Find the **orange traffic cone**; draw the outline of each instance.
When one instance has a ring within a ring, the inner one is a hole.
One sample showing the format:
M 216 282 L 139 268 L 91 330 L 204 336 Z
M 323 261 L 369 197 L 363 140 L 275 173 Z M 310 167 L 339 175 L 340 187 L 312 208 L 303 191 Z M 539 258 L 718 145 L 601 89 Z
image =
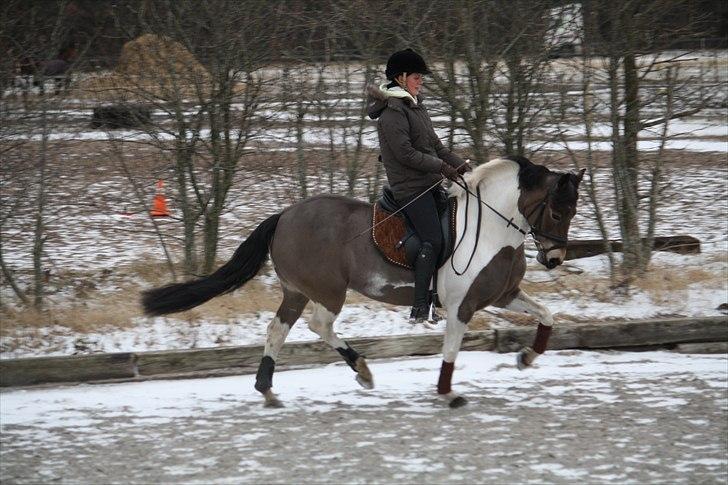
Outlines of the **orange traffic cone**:
M 163 184 L 163 180 L 159 179 L 157 183 L 157 190 L 153 200 L 152 208 L 150 211 L 150 215 L 153 217 L 169 217 L 170 215 L 164 195 L 162 193 Z

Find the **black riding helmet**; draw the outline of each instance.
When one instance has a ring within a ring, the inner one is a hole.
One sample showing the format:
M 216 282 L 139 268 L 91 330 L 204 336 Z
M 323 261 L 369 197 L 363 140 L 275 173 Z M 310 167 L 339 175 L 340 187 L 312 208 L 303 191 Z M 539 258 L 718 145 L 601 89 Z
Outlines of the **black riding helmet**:
M 399 51 L 398 51 L 391 55 L 387 62 L 385 73 L 387 80 L 393 80 L 398 75 L 402 73 L 411 73 L 430 74 L 431 72 L 428 68 L 424 60 L 421 56 L 411 49 L 409 48 Z

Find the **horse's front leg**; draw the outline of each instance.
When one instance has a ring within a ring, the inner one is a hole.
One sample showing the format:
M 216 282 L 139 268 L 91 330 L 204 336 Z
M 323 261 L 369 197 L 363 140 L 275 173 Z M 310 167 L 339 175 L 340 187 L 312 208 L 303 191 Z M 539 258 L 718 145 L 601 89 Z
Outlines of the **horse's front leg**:
M 452 309 L 448 309 L 448 314 L 445 334 L 443 342 L 443 361 L 441 367 L 437 388 L 438 395 L 447 401 L 450 407 L 454 408 L 462 406 L 466 404 L 467 400 L 463 397 L 453 392 L 451 386 L 455 360 L 461 347 L 464 334 L 466 330 L 467 324 L 457 319 L 457 308 Z
M 517 357 L 517 365 L 520 371 L 530 366 L 539 355 L 543 354 L 546 349 L 554 321 L 551 312 L 544 306 L 533 299 L 520 288 L 515 298 L 507 305 L 504 308 L 508 310 L 527 313 L 536 317 L 539 321 L 536 336 L 532 347 L 524 347 L 519 353 Z

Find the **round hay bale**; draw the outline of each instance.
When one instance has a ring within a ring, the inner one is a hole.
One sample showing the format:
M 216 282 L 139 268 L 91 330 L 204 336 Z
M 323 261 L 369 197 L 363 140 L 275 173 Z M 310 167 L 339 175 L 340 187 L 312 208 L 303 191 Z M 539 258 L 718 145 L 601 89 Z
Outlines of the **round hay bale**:
M 72 96 L 81 99 L 94 99 L 98 101 L 106 101 L 123 102 L 135 99 L 137 98 L 124 82 L 123 78 L 114 73 L 109 73 L 104 73 L 87 76 L 77 80 L 73 85 Z
M 148 79 L 164 85 L 168 85 L 175 80 L 193 84 L 208 84 L 210 79 L 209 73 L 183 45 L 169 38 L 152 34 L 146 34 L 124 44 L 115 71 L 119 75 L 123 77 L 134 77 L 142 79 Z
M 208 72 L 182 44 L 165 37 L 150 34 L 146 34 L 124 44 L 116 67 L 113 72 L 89 76 L 74 84 L 74 94 L 80 98 L 93 99 L 100 101 L 123 102 L 148 102 L 153 99 L 173 101 L 192 96 L 209 96 L 211 78 Z

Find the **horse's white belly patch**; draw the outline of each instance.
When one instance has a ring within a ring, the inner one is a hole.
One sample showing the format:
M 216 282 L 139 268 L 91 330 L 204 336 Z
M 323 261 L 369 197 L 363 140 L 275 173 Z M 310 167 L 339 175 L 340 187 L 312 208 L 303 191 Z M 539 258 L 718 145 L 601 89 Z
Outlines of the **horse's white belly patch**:
M 374 273 L 369 279 L 367 287 L 367 292 L 372 295 L 377 296 L 385 296 L 385 288 L 392 288 L 396 289 L 401 288 L 412 287 L 415 285 L 411 282 L 397 281 L 388 281 L 383 275 Z

